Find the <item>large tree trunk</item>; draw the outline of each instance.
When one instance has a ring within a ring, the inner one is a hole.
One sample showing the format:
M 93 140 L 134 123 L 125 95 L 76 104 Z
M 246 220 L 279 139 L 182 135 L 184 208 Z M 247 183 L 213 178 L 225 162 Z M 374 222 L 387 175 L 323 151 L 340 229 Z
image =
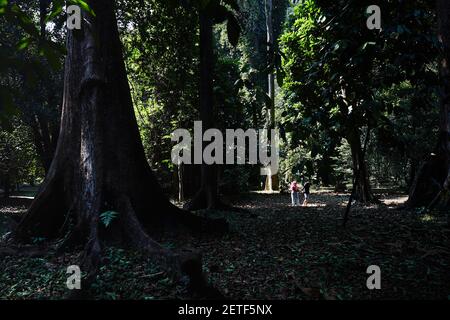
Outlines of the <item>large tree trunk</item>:
M 436 205 L 439 201 L 442 207 L 448 208 L 450 204 L 446 197 L 440 196 L 449 192 L 450 186 L 450 65 L 450 2 L 446 0 L 437 0 L 436 5 L 436 9 L 438 17 L 438 32 L 439 40 L 442 45 L 442 53 L 440 63 L 440 79 L 441 83 L 440 98 L 441 104 L 439 129 L 440 131 L 438 142 L 435 153 L 427 157 L 418 171 L 411 188 L 409 198 L 406 205 L 412 207 Z M 440 202 L 440 197 L 444 200 Z
M 443 187 L 447 190 L 450 188 L 450 65 L 449 67 L 450 59 L 450 2 L 443 0 L 437 0 L 437 7 L 439 23 L 439 39 L 442 43 L 443 47 L 443 54 L 440 65 L 441 87 L 441 102 L 440 125 L 440 136 L 438 148 L 438 153 L 443 155 L 447 174 L 446 175 L 446 180 Z
M 166 261 L 173 261 L 174 256 L 149 238 L 148 232 L 159 230 L 164 226 L 172 227 L 179 223 L 193 228 L 200 227 L 202 220 L 173 206 L 162 192 L 146 160 L 135 117 L 126 73 L 114 10 L 114 2 L 109 0 L 88 1 L 96 16 L 83 12 L 83 25 L 81 30 L 68 31 L 63 103 L 59 138 L 56 152 L 46 179 L 33 203 L 15 231 L 14 238 L 18 241 L 28 241 L 33 237 L 55 238 L 67 234 L 65 244 L 85 244 L 85 257 L 83 261 L 89 270 L 96 270 L 100 262 L 100 254 L 103 241 L 113 238 L 138 247 Z M 116 211 L 120 216 L 106 229 L 100 221 L 100 214 L 106 211 Z M 183 264 L 175 263 L 179 268 Z

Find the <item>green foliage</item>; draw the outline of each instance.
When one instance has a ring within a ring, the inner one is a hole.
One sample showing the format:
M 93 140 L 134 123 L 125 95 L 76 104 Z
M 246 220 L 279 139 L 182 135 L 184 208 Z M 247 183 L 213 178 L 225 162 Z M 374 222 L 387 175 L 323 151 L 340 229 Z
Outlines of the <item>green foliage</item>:
M 377 155 L 375 150 L 383 150 L 382 128 L 390 127 L 389 132 L 397 123 L 402 123 L 408 115 L 415 113 L 414 109 L 431 110 L 437 87 L 437 70 L 436 66 L 438 51 L 435 28 L 436 22 L 429 3 L 425 1 L 403 4 L 399 8 L 395 2 L 388 2 L 383 5 L 383 31 L 371 31 L 365 25 L 365 10 L 371 2 L 304 0 L 294 7 L 286 25 L 285 31 L 281 38 L 281 46 L 284 53 L 283 66 L 286 74 L 283 85 L 283 92 L 286 102 L 281 113 L 281 124 L 287 132 L 292 132 L 293 140 L 317 154 L 314 145 L 320 145 L 327 140 L 332 140 L 337 137 L 349 139 L 356 135 L 360 139 L 366 125 L 376 129 L 376 134 L 371 141 L 369 155 Z M 394 96 L 386 93 L 393 88 L 399 88 L 405 81 L 409 83 L 414 92 L 411 96 Z M 336 156 L 334 151 L 326 148 L 319 148 L 318 154 L 328 153 L 327 158 Z M 404 159 L 396 158 L 392 156 L 388 162 L 400 164 Z M 410 99 L 425 102 L 422 107 L 416 103 L 409 103 Z M 430 128 L 423 124 L 416 124 L 429 132 Z M 339 142 L 331 142 L 330 146 L 335 149 Z M 418 136 L 412 134 L 410 142 Z M 402 101 L 394 103 L 393 97 Z M 378 140 L 379 148 L 374 147 Z M 409 156 L 414 157 L 412 151 Z
M 334 160 L 333 169 L 333 173 L 335 177 L 335 182 L 336 186 L 342 186 L 352 181 L 353 176 L 351 154 L 350 146 L 344 138 L 336 149 L 336 154 L 331 158 Z
M 390 111 L 384 116 L 379 119 L 379 125 L 375 128 L 369 144 L 369 167 L 375 179 L 382 184 L 392 184 L 407 188 L 411 183 L 421 163 L 433 150 L 438 135 L 439 103 L 436 88 L 430 85 L 420 84 L 413 86 L 410 81 L 406 81 L 387 89 L 381 90 L 377 93 L 378 97 L 389 107 Z
M 198 19 L 195 13 L 188 9 L 180 6 L 172 7 L 170 3 L 158 1 L 146 1 L 144 7 L 140 7 L 141 1 L 118 1 L 118 21 L 124 46 L 125 60 L 128 71 L 135 111 L 146 155 L 159 180 L 166 191 L 173 192 L 174 178 L 174 166 L 170 160 L 172 144 L 170 137 L 171 132 L 178 128 L 191 128 L 197 116 L 198 96 Z
M 43 34 L 38 30 L 40 14 L 36 1 L 29 0 L 20 2 L 20 7 L 18 1 L 9 1 L 3 13 L 0 13 L 0 27 L 2 31 L 2 37 L 0 41 L 0 89 L 1 93 L 0 100 L 0 127 L 8 129 L 10 120 L 21 112 L 26 115 L 36 114 L 29 112 L 30 104 L 34 105 L 33 109 L 38 109 L 45 104 L 43 96 L 46 92 L 51 91 L 52 99 L 57 100 L 60 95 L 61 80 L 60 75 L 63 58 L 65 51 L 63 45 L 63 34 L 60 23 L 56 21 L 53 29 Z M 39 96 L 34 91 L 41 93 Z
M 17 118 L 14 118 L 11 122 L 12 129 L 9 131 L 4 130 L 0 131 L 0 182 L 7 183 L 11 187 L 17 184 L 26 183 L 33 183 L 40 178 L 42 178 L 42 171 L 29 128 L 21 121 Z

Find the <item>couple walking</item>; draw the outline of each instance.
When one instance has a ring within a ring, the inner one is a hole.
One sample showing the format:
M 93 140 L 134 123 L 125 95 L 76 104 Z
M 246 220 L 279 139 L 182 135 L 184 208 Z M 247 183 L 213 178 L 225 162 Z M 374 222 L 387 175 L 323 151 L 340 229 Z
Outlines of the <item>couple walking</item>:
M 310 192 L 310 188 L 311 184 L 308 182 L 304 183 L 303 188 L 294 180 L 290 185 L 289 189 L 291 193 L 291 196 L 292 206 L 295 206 L 300 205 L 299 195 L 300 189 L 304 196 L 304 200 L 302 206 L 306 206 L 308 202 Z

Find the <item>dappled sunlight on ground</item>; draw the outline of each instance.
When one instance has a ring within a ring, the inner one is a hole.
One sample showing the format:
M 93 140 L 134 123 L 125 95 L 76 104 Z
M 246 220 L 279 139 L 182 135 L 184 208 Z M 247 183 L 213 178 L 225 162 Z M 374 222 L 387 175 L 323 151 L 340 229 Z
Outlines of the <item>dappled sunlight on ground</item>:
M 408 196 L 406 195 L 402 195 L 404 196 L 389 196 L 385 198 L 382 198 L 380 199 L 385 205 L 390 206 L 396 206 L 404 204 L 408 199 Z
M 313 191 L 307 207 L 298 206 L 292 207 L 289 193 L 268 194 L 259 192 L 243 195 L 233 204 L 248 210 L 249 214 L 227 212 L 222 215 L 230 222 L 232 233 L 220 239 L 194 240 L 191 247 L 201 248 L 205 258 L 205 267 L 214 283 L 231 298 L 313 299 L 319 297 L 327 299 L 376 299 L 435 298 L 446 299 L 450 292 L 450 276 L 447 271 L 450 266 L 450 253 L 443 245 L 449 241 L 450 233 L 444 227 L 444 217 L 434 215 L 430 218 L 418 214 L 416 210 L 399 210 L 406 199 L 406 195 L 383 193 L 377 194 L 381 204 L 365 206 L 355 204 L 352 208 L 347 228 L 342 228 L 342 217 L 350 195 L 325 191 Z M 367 267 L 372 264 L 380 265 L 384 276 L 382 291 L 368 291 L 365 285 Z
M 9 199 L 1 199 L 0 197 L 0 214 L 5 215 L 17 214 L 21 214 L 25 213 L 29 205 L 31 204 L 32 198 L 12 197 Z
M 268 193 L 264 191 L 257 191 L 249 193 L 253 195 L 255 200 L 250 203 L 243 204 L 244 207 L 261 208 L 265 208 L 273 206 L 280 208 L 304 208 L 303 206 L 293 207 L 291 204 L 291 197 L 289 193 L 282 193 L 278 192 Z M 307 207 L 313 208 L 317 208 L 331 206 L 338 206 L 344 208 L 348 205 L 349 193 L 340 193 L 324 190 L 316 190 L 311 193 Z M 382 194 L 377 196 L 381 202 L 381 204 L 390 207 L 398 206 L 405 203 L 408 197 L 407 195 L 392 195 Z M 374 204 L 363 206 L 367 209 L 376 209 L 381 205 Z M 300 193 L 300 202 L 303 202 L 303 195 Z

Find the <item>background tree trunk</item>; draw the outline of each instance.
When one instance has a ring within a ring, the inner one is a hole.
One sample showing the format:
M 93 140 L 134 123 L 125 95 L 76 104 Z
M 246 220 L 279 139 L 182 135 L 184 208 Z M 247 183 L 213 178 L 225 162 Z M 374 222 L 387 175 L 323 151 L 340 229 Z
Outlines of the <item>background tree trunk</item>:
M 10 179 L 8 171 L 4 177 L 3 186 L 4 191 L 3 196 L 6 200 L 7 199 L 10 197 L 10 189 L 11 185 L 10 184 Z
M 34 143 L 38 155 L 45 172 L 46 174 L 48 172 L 55 152 L 58 136 L 58 131 L 52 120 L 45 114 L 45 110 L 38 109 L 37 111 L 34 107 L 32 115 L 25 120 L 28 123 L 32 130 L 34 138 Z M 41 41 L 45 41 L 47 37 L 46 26 L 45 20 L 48 12 L 51 1 L 49 0 L 39 0 L 39 13 L 40 35 Z M 47 101 L 49 105 L 58 103 L 53 97 L 51 93 L 47 97 Z M 42 77 L 41 82 L 47 81 Z
M 439 24 L 439 39 L 443 47 L 442 57 L 440 63 L 441 89 L 441 102 L 440 125 L 440 135 L 438 147 L 438 154 L 442 154 L 444 158 L 447 174 L 444 186 L 445 189 L 449 189 L 450 185 L 450 65 L 449 67 L 450 59 L 450 2 L 443 0 L 437 0 L 437 8 Z
M 34 143 L 38 157 L 46 173 L 49 171 L 52 160 L 55 152 L 58 133 L 53 130 L 53 126 L 50 120 L 46 116 L 42 114 L 38 111 L 37 113 L 33 115 L 31 119 L 28 121 L 33 133 Z
M 450 2 L 443 0 L 436 0 L 436 10 L 438 18 L 438 38 L 442 45 L 441 59 L 439 63 L 440 67 L 440 79 L 441 83 L 440 98 L 441 103 L 439 128 L 440 132 L 435 154 L 428 156 L 418 171 L 411 188 L 408 201 L 405 205 L 412 207 L 429 206 L 441 194 L 448 193 L 450 188 L 450 65 Z M 444 200 L 444 203 L 440 203 L 441 207 L 448 208 L 450 204 L 448 200 Z
M 178 166 L 178 175 L 177 173 L 178 179 L 178 198 L 179 202 L 185 201 L 184 200 L 184 164 L 180 163 Z
M 214 63 L 213 40 L 213 23 L 212 19 L 206 10 L 200 10 L 199 14 L 200 36 L 200 81 L 199 85 L 200 107 L 200 119 L 202 122 L 202 134 L 207 130 L 214 127 L 214 118 L 215 112 L 213 102 L 213 75 Z M 186 204 L 185 208 L 189 210 L 197 210 L 206 208 L 211 209 L 218 207 L 219 203 L 218 192 L 217 165 L 208 165 L 202 162 L 201 169 L 201 184 L 200 189 L 190 202 Z M 204 142 L 202 150 L 205 146 Z
M 354 199 L 358 201 L 363 203 L 367 203 L 375 201 L 375 197 L 373 195 L 370 187 L 370 183 L 365 160 L 364 151 L 361 145 L 360 136 L 358 131 L 352 131 L 347 139 L 350 145 L 353 167 L 353 174 L 356 185 L 355 190 Z
M 268 97 L 267 101 L 268 119 L 268 127 L 271 129 L 275 129 L 276 125 L 275 116 L 275 72 L 274 74 L 275 66 L 275 45 L 274 41 L 273 18 L 273 5 L 272 0 L 265 0 L 266 27 L 267 35 L 267 53 L 269 69 L 268 76 L 268 91 L 267 93 Z M 279 184 L 278 175 L 267 175 L 265 185 L 265 190 L 270 192 L 274 190 L 278 190 Z

